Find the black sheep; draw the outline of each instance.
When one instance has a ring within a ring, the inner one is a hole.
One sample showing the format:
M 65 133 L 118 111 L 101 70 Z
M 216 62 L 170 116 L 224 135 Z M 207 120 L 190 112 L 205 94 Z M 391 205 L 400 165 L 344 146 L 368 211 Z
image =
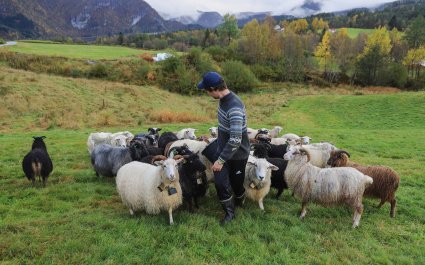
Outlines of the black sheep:
M 166 148 L 167 144 L 169 144 L 171 142 L 177 141 L 178 139 L 175 133 L 171 132 L 165 132 L 163 133 L 162 133 L 158 140 L 158 147 L 162 148 Z
M 287 166 L 288 161 L 287 161 L 282 158 L 276 158 L 272 157 L 272 158 L 268 157 L 268 154 L 270 151 L 271 146 L 266 144 L 256 144 L 252 145 L 252 146 L 254 150 L 253 155 L 258 158 L 264 158 L 270 163 L 280 168 L 276 171 L 272 171 L 271 180 L 271 187 L 275 187 L 278 191 L 275 198 L 278 199 L 284 190 L 284 189 L 288 189 L 288 186 L 284 178 L 284 173 Z
M 197 154 L 193 153 L 189 155 L 183 155 L 184 159 L 183 163 L 179 163 L 179 172 L 180 178 L 179 180 L 182 190 L 183 199 L 188 203 L 189 211 L 193 213 L 193 208 L 192 199 L 194 202 L 196 208 L 199 208 L 198 202 L 198 198 L 205 196 L 208 186 L 207 178 L 205 173 L 206 167 L 200 160 Z
M 45 186 L 48 177 L 53 169 L 53 164 L 49 155 L 45 144 L 43 140 L 47 137 L 41 136 L 39 137 L 33 136 L 34 140 L 32 146 L 32 150 L 23 158 L 22 165 L 23 170 L 27 178 L 32 181 L 33 187 L 35 184 L 35 179 L 37 176 L 42 179 L 43 186 Z

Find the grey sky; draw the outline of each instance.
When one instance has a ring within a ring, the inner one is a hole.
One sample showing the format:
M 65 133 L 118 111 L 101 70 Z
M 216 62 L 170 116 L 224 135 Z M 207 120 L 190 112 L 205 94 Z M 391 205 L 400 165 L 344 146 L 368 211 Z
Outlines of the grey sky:
M 223 15 L 226 13 L 251 12 L 269 11 L 275 14 L 289 13 L 290 10 L 300 5 L 305 1 L 301 0 L 199 0 L 179 0 L 170 4 L 170 1 L 158 0 L 144 0 L 147 2 L 155 9 L 159 12 L 171 15 L 173 17 L 184 15 L 196 16 L 197 10 L 204 11 L 216 11 Z M 325 12 L 342 10 L 359 7 L 371 7 L 379 4 L 394 1 L 392 0 L 327 0 L 315 0 L 315 2 L 322 2 L 322 11 Z

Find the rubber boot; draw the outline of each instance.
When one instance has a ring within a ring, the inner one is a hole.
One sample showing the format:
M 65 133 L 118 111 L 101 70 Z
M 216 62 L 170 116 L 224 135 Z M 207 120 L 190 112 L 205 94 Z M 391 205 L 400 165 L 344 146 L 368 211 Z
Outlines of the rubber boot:
M 245 193 L 240 196 L 235 198 L 235 205 L 236 207 L 240 207 L 242 208 L 244 204 L 246 196 Z
M 229 222 L 235 218 L 234 207 L 235 209 L 233 198 L 232 196 L 229 200 L 222 202 L 221 202 L 223 210 L 225 211 L 225 215 L 223 219 L 220 222 L 221 225 L 224 225 Z

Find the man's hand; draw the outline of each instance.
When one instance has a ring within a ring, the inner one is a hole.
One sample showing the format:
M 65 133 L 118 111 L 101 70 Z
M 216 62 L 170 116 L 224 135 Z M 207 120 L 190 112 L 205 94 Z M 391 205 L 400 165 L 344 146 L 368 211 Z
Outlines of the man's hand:
M 212 169 L 212 170 L 218 172 L 219 170 L 220 172 L 223 166 L 223 164 L 222 164 L 218 161 L 217 161 L 213 164 Z

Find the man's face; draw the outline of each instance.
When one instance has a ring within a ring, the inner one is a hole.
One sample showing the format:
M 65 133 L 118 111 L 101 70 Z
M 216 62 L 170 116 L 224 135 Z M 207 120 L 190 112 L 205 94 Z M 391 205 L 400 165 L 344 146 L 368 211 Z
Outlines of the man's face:
M 219 99 L 219 91 L 217 90 L 206 90 L 208 94 L 209 95 L 213 98 L 215 99 Z

